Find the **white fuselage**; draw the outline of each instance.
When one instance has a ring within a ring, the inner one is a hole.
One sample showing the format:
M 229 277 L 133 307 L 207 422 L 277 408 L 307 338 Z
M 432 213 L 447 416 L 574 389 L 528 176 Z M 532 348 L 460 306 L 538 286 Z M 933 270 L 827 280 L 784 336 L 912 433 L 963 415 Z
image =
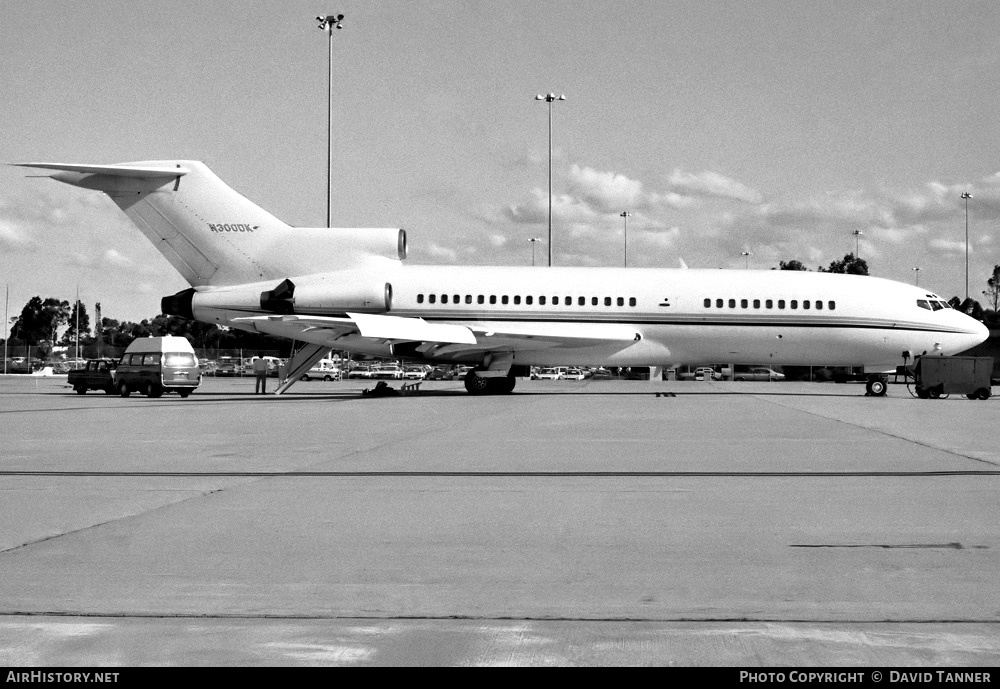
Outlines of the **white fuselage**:
M 553 344 L 551 337 L 540 340 L 537 350 L 521 339 L 512 347 L 514 363 L 522 365 L 582 365 L 653 366 L 723 362 L 752 364 L 865 366 L 882 371 L 902 362 L 903 356 L 957 354 L 984 340 L 988 333 L 982 324 L 950 308 L 927 308 L 926 303 L 944 303 L 925 289 L 873 277 L 790 271 L 701 270 L 404 265 L 400 262 L 381 262 L 378 274 L 368 274 L 376 282 L 383 280 L 393 287 L 390 315 L 469 327 L 485 334 L 479 340 L 488 344 L 491 332 L 506 333 L 519 326 L 542 333 L 571 325 L 629 326 L 639 335 L 633 342 Z M 333 341 L 317 330 L 315 343 L 377 355 L 390 354 L 391 348 L 359 336 L 342 336 Z M 426 360 L 476 361 L 481 355 L 470 349 L 444 347 L 421 352 Z M 195 307 L 198 319 L 221 323 L 230 318 L 250 314 Z M 336 285 L 337 273 L 326 273 L 322 282 Z M 495 342 L 493 351 L 503 350 L 502 342 Z

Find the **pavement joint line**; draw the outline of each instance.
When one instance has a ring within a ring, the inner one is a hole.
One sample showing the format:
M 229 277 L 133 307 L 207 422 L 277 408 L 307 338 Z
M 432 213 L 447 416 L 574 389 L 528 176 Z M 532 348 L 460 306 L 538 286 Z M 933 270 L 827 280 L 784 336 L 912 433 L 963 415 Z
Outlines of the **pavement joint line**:
M 787 409 L 797 411 L 806 415 L 849 426 L 857 429 L 861 429 L 892 438 L 957 457 L 997 467 L 1000 463 L 941 447 L 876 428 L 855 423 L 792 406 L 770 399 L 757 397 L 762 401 Z
M 193 495 L 189 495 L 179 500 L 154 506 L 150 509 L 123 515 L 104 521 L 90 524 L 74 529 L 50 535 L 3 549 L 0 549 L 0 556 L 62 537 L 68 536 L 140 516 L 147 515 L 161 509 L 172 507 L 195 499 L 220 493 L 228 488 L 214 488 L 207 491 L 198 491 Z
M 508 622 L 512 621 L 541 622 L 620 623 L 625 622 L 650 623 L 694 623 L 701 624 L 724 623 L 765 623 L 837 625 L 936 624 L 1000 625 L 999 619 L 925 618 L 850 619 L 757 617 L 745 616 L 691 617 L 687 616 L 639 617 L 634 616 L 570 617 L 566 616 L 466 615 L 457 614 L 443 615 L 371 615 L 305 614 L 187 613 L 147 612 L 17 611 L 0 611 L 0 619 L 7 617 L 76 617 L 92 619 L 235 620 L 325 620 L 333 621 L 364 620 Z
M 161 478 L 338 478 L 406 478 L 410 477 L 443 478 L 691 478 L 782 478 L 844 478 L 859 477 L 924 478 L 986 476 L 1000 476 L 1000 469 L 989 470 L 905 471 L 656 471 L 391 471 L 332 471 L 180 472 L 103 471 L 0 471 L 0 477 L 134 478 L 138 477 Z

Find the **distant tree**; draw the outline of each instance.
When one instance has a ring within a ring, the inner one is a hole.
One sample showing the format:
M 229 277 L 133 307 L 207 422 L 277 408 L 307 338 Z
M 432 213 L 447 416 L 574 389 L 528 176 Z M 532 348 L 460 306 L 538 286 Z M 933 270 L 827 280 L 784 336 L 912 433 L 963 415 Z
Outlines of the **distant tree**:
M 44 353 L 50 352 L 56 341 L 56 334 L 60 326 L 66 323 L 70 310 L 69 303 L 52 298 L 42 299 L 36 295 L 30 299 L 23 309 L 12 329 L 12 335 L 28 343 L 35 342 Z
M 783 261 L 780 261 L 779 266 L 779 270 L 806 271 L 809 269 L 801 262 L 794 259 L 787 262 Z
M 986 297 L 987 305 L 993 308 L 994 320 L 1000 311 L 1000 265 L 995 265 L 991 276 L 987 281 L 988 289 L 983 291 L 983 295 Z
M 116 319 L 104 318 L 104 324 L 105 341 L 110 345 L 114 347 L 126 347 L 135 339 L 152 335 L 152 330 L 149 322 L 145 319 L 138 324 L 130 322 L 119 323 Z
M 984 320 L 985 312 L 980 303 L 970 297 L 963 300 L 959 307 L 959 310 L 975 319 L 980 321 Z
M 75 344 L 77 331 L 77 312 L 79 309 L 79 322 L 80 342 L 83 344 L 89 343 L 90 322 L 90 318 L 85 306 L 81 302 L 77 301 L 73 306 L 67 318 L 66 325 L 68 326 L 61 339 L 61 343 L 66 345 Z
M 868 263 L 859 257 L 855 257 L 853 253 L 846 254 L 843 260 L 835 260 L 825 269 L 821 267 L 817 268 L 820 272 L 824 272 L 859 275 L 869 275 Z
M 197 321 L 183 319 L 179 317 L 161 314 L 152 320 L 151 325 L 154 336 L 172 335 L 186 337 L 197 348 L 214 348 L 219 346 L 221 330 L 214 324 L 208 324 Z

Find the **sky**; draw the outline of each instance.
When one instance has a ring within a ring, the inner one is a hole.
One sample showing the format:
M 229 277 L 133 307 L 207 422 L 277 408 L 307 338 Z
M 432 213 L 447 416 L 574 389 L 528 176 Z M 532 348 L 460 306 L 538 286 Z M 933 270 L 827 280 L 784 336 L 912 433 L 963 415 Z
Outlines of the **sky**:
M 1000 101 L 1000 2 L 967 0 L 888 2 L 593 0 L 239 2 L 81 0 L 34 3 L 4 0 L 0 37 L 0 127 L 0 274 L 12 318 L 32 296 L 81 299 L 92 316 L 99 301 L 105 317 L 136 321 L 159 314 L 159 298 L 188 286 L 107 197 L 48 180 L 6 163 L 35 161 L 102 164 L 177 158 L 203 160 L 229 185 L 291 225 L 317 228 L 326 224 L 328 39 L 315 20 L 317 14 L 344 13 L 343 29 L 334 33 L 333 219 L 341 227 L 403 227 L 408 232 L 411 264 L 531 265 L 533 237 L 537 264 L 544 265 L 548 229 L 549 107 L 552 113 L 553 254 L 556 266 L 617 266 L 623 264 L 627 217 L 629 267 L 770 269 L 794 258 L 815 269 L 858 249 L 873 275 L 924 286 L 947 298 L 965 295 L 966 223 L 964 192 L 968 192 L 969 294 L 978 298 L 1000 257 L 1000 143 L 997 120 Z M 567 98 L 550 105 L 534 96 L 551 92 Z

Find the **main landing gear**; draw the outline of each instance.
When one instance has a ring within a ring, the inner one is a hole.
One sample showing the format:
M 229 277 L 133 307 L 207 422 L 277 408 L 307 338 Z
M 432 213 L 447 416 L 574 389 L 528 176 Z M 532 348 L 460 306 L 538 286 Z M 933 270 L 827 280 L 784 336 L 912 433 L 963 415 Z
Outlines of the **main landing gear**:
M 498 394 L 508 394 L 512 392 L 516 383 L 516 379 L 510 372 L 507 376 L 499 377 L 485 377 L 477 375 L 476 370 L 469 370 L 464 379 L 465 388 L 471 395 Z

